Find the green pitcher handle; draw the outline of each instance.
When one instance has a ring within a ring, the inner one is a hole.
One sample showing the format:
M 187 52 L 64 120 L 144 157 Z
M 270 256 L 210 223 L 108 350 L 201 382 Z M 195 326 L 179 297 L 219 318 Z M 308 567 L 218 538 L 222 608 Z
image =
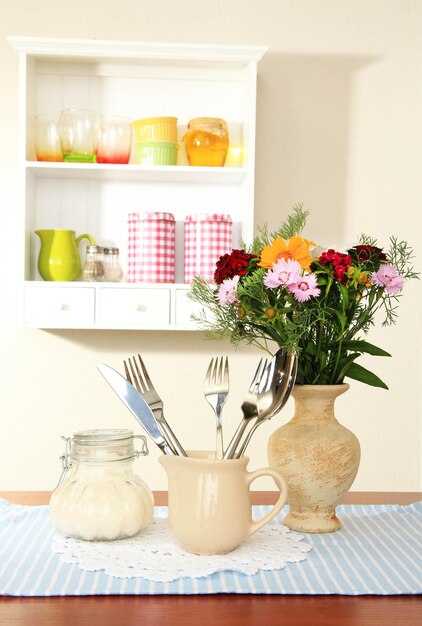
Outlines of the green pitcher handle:
M 84 233 L 86 234 L 82 234 L 76 238 L 76 245 L 78 246 L 80 242 L 83 238 L 85 238 L 89 240 L 91 245 L 95 245 L 95 241 L 93 237 L 91 235 Z

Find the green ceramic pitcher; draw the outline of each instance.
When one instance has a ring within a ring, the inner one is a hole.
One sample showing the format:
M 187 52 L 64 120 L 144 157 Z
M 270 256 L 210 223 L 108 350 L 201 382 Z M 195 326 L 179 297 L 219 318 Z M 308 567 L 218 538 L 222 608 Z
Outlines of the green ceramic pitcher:
M 89 240 L 90 244 L 94 245 L 95 241 L 93 237 L 88 234 L 83 234 L 75 239 L 75 231 L 62 229 L 36 230 L 35 233 L 40 237 L 41 243 L 41 247 L 38 260 L 38 271 L 42 278 L 47 281 L 72 281 L 77 279 L 81 273 L 81 264 L 78 250 L 78 246 L 81 240 L 85 238 Z

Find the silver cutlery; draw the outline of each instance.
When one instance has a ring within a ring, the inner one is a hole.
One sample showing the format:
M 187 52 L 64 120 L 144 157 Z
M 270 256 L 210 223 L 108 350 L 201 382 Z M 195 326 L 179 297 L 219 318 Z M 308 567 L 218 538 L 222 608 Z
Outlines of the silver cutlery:
M 294 355 L 287 355 L 283 368 L 278 370 L 278 381 L 273 403 L 269 410 L 265 410 L 259 413 L 247 435 L 238 450 L 235 458 L 239 458 L 243 456 L 253 434 L 259 425 L 270 419 L 282 409 L 286 403 L 290 395 L 296 379 L 297 369 L 297 357 Z M 259 398 L 258 405 L 259 407 Z
M 216 357 L 211 359 L 205 378 L 204 391 L 204 396 L 213 409 L 216 417 L 216 453 L 215 458 L 219 460 L 223 459 L 224 454 L 222 428 L 222 418 L 221 420 L 222 409 L 226 401 L 229 391 L 229 375 L 228 358 L 220 357 Z
M 135 357 L 128 358 L 128 365 L 124 360 L 124 367 L 127 380 L 134 385 L 151 409 L 158 423 L 160 429 L 175 454 L 182 456 L 188 456 L 166 420 L 164 416 L 164 409 L 162 400 L 155 388 L 150 378 L 146 368 L 140 355 L 138 353 L 138 362 Z
M 238 427 L 239 433 L 236 438 L 236 442 L 230 443 L 230 457 L 227 453 L 224 458 L 239 458 L 240 452 L 244 442 L 248 437 L 247 433 L 245 434 L 246 429 L 252 427 L 256 420 L 267 416 L 273 410 L 276 405 L 279 390 L 280 374 L 284 369 L 287 361 L 287 354 L 283 349 L 279 349 L 265 368 L 260 378 L 256 395 L 255 404 L 255 410 L 249 409 L 249 414 L 243 417 Z
M 249 442 L 251 437 L 257 426 L 267 419 L 278 410 L 280 399 L 280 395 L 283 389 L 281 385 L 284 379 L 284 372 L 287 366 L 289 359 L 287 352 L 280 347 L 272 358 L 268 365 L 266 361 L 261 360 L 250 387 L 246 403 L 242 403 L 243 418 L 240 423 L 225 453 L 224 458 L 227 459 L 239 458 L 244 452 Z M 258 383 L 255 387 L 255 397 L 250 392 L 253 388 L 254 381 Z M 246 429 L 253 432 L 245 433 Z M 255 380 L 258 374 L 260 379 Z
M 264 358 L 261 358 L 249 387 L 247 395 L 241 406 L 241 409 L 243 413 L 243 418 L 240 422 L 229 444 L 224 453 L 223 459 L 228 459 L 233 458 L 243 434 L 250 420 L 258 415 L 257 396 L 264 375 L 267 382 L 269 373 L 267 369 L 268 359 Z
M 131 383 L 126 380 L 123 376 L 112 368 L 105 364 L 98 364 L 97 368 L 129 410 L 143 427 L 152 439 L 164 454 L 174 454 L 172 449 L 164 438 L 152 411 L 142 396 Z

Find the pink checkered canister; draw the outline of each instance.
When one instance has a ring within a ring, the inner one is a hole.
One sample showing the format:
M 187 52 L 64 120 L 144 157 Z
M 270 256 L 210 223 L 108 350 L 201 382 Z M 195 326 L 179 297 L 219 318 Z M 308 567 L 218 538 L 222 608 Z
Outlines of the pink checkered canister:
M 137 282 L 141 280 L 141 262 L 140 239 L 140 218 L 139 213 L 128 213 L 128 257 L 127 280 L 129 282 Z
M 156 283 L 171 282 L 175 282 L 175 218 L 173 214 L 161 212 L 147 213 L 141 217 L 140 230 L 140 250 L 141 254 L 140 277 L 140 282 L 151 282 Z
M 185 251 L 185 256 L 184 277 L 185 283 L 191 283 L 193 278 L 198 275 L 207 280 L 212 280 L 214 276 L 215 266 L 220 256 L 230 252 L 232 248 L 232 220 L 230 215 L 222 214 L 192 214 L 185 217 L 185 235 L 184 239 Z

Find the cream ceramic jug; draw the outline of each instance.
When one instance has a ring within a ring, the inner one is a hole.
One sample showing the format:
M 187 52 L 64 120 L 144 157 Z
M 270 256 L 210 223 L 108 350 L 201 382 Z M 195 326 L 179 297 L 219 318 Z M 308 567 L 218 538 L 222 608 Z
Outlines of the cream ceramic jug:
M 75 239 L 75 231 L 62 229 L 35 230 L 41 241 L 41 247 L 38 260 L 38 270 L 42 278 L 47 281 L 72 281 L 78 278 L 81 273 L 81 264 L 78 249 L 78 245 L 83 238 L 88 239 L 93 246 L 96 241 L 88 234 L 83 234 Z
M 167 455 L 159 457 L 159 461 L 166 471 L 168 479 L 168 512 L 170 529 L 183 548 L 189 552 L 199 554 L 222 554 L 232 551 L 246 539 L 265 525 L 280 511 L 287 499 L 287 486 L 281 473 L 269 468 L 260 469 L 252 472 L 247 472 L 248 457 L 219 461 L 212 458 L 214 453 L 190 451 L 187 457 Z M 278 500 L 270 512 L 257 521 L 253 521 L 250 494 L 250 484 L 260 476 L 272 476 L 281 493 Z

